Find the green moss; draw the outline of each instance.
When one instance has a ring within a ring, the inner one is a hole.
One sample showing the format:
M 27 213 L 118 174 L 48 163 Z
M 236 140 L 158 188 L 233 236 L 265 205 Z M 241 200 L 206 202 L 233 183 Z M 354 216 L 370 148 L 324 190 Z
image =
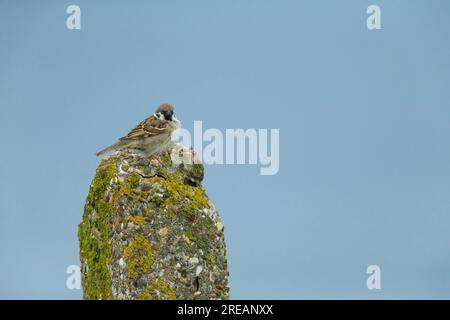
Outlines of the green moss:
M 151 249 L 149 242 L 141 234 L 137 234 L 130 243 L 125 250 L 125 258 L 127 265 L 128 275 L 129 279 L 134 280 L 139 278 L 143 275 L 149 272 L 153 263 L 153 259 L 154 255 Z
M 204 168 L 202 164 L 194 164 L 192 165 L 192 169 L 191 171 L 193 176 L 198 179 L 201 180 L 203 179 L 204 173 Z
M 228 300 L 229 298 L 229 294 L 228 290 L 223 290 L 225 291 L 222 291 L 220 299 L 223 300 Z
M 146 219 L 145 218 L 144 216 L 128 216 L 127 220 L 133 222 L 135 224 L 140 226 L 144 224 Z
M 199 248 L 203 250 L 206 254 L 209 254 L 210 244 L 211 240 L 212 242 L 211 236 L 213 236 L 209 233 L 205 233 L 205 232 L 198 237 L 197 238 L 197 244 Z M 210 230 L 209 228 L 208 230 Z
M 159 207 L 164 204 L 164 199 L 160 192 L 155 190 L 151 193 L 149 193 L 146 199 L 154 204 L 158 207 Z
M 189 229 L 184 231 L 186 232 L 184 233 L 187 238 L 192 241 L 196 240 L 195 239 L 195 236 L 193 232 L 193 230 Z
M 172 161 L 171 158 L 170 153 L 166 152 L 166 153 L 161 154 L 160 158 L 162 163 L 166 166 L 168 167 L 172 165 Z
M 136 298 L 139 300 L 175 300 L 176 296 L 174 292 L 169 286 L 168 284 L 161 280 L 156 280 L 149 284 L 148 286 L 144 292 Z
M 116 173 L 116 164 L 114 159 L 110 159 L 101 163 L 97 170 L 88 195 L 83 217 L 78 229 L 78 234 L 80 245 L 80 256 L 84 261 L 88 267 L 83 283 L 84 295 L 86 299 L 110 299 L 111 295 L 110 288 L 110 277 L 108 269 L 109 257 L 108 218 L 113 205 L 104 198 L 105 191 Z
M 126 159 L 130 158 L 130 153 L 126 151 L 117 151 L 116 156 L 122 158 Z
M 145 217 L 150 217 L 152 216 L 152 212 L 149 207 L 145 207 L 144 210 L 143 214 L 144 214 Z
M 158 183 L 166 189 L 169 196 L 164 202 L 169 214 L 173 214 L 180 211 L 187 216 L 191 216 L 199 210 L 210 207 L 208 200 L 202 187 L 198 186 L 191 186 L 184 183 L 182 173 L 178 171 L 171 174 L 168 174 L 166 179 L 156 176 L 151 179 L 153 183 Z
M 139 174 L 132 172 L 134 173 L 129 174 L 127 178 L 127 181 L 131 188 L 134 189 L 138 187 L 139 186 L 139 182 L 141 178 Z
M 205 258 L 206 258 L 206 261 L 208 261 L 210 265 L 214 268 L 216 265 L 215 261 L 214 260 L 211 256 L 210 254 L 207 254 Z
M 202 249 L 206 254 L 209 250 L 209 243 L 213 234 L 210 233 L 215 230 L 213 221 L 207 218 L 201 217 L 203 208 L 210 209 L 210 204 L 204 190 L 201 186 L 195 186 L 185 183 L 183 173 L 179 170 L 172 173 L 165 171 L 165 178 L 157 176 L 150 178 L 153 185 L 157 184 L 163 186 L 166 190 L 166 197 L 159 205 L 163 206 L 169 216 L 187 220 L 186 226 L 191 226 L 185 230 L 185 236 L 194 243 L 196 247 Z M 201 169 L 197 169 L 202 171 L 203 166 L 200 164 Z M 213 230 L 210 232 L 207 230 Z
M 120 182 L 120 189 L 119 196 L 124 195 L 129 196 L 127 197 L 132 197 L 133 201 L 136 203 L 140 201 L 142 192 L 138 189 L 140 180 L 142 178 L 136 173 L 132 173 L 127 176 L 127 177 L 126 181 Z
M 129 196 L 131 195 L 131 188 L 128 184 L 124 183 L 121 183 L 120 186 L 120 194 L 126 195 Z

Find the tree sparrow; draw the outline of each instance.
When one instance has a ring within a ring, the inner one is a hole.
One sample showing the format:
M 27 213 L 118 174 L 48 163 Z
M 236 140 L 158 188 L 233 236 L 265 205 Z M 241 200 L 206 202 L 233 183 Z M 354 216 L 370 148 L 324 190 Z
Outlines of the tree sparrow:
M 156 109 L 155 113 L 141 122 L 124 137 L 120 138 L 118 142 L 100 151 L 96 155 L 98 156 L 112 150 L 127 150 L 140 153 L 146 156 L 149 156 L 159 154 L 169 149 L 172 144 L 171 137 L 172 133 L 177 129 L 181 127 L 181 122 L 175 117 L 173 105 L 167 104 L 162 104 Z

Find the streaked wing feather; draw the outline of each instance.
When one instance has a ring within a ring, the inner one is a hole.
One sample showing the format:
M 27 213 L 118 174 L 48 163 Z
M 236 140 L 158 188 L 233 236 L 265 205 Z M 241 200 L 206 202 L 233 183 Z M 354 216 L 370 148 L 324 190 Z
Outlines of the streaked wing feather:
M 167 129 L 168 123 L 165 121 L 158 119 L 153 115 L 146 119 L 141 122 L 125 136 L 119 139 L 121 141 L 128 140 L 132 140 L 150 137 L 158 135 L 162 133 Z

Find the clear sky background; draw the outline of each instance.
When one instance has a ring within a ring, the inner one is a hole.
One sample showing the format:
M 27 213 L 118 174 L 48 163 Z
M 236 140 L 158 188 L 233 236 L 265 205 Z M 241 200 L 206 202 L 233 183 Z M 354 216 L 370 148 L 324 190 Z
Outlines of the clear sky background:
M 450 299 L 450 2 L 446 0 L 386 1 L 343 0 L 339 1 L 260 0 L 230 1 L 0 1 L 0 298 L 81 299 L 81 290 L 66 290 L 66 266 L 79 263 L 77 231 L 88 189 L 99 161 L 93 154 L 114 141 L 151 113 L 160 102 L 173 102 L 185 128 L 192 129 L 194 120 L 202 120 L 204 128 L 280 128 L 280 172 L 274 176 L 261 176 L 257 166 L 207 166 L 204 184 L 225 222 L 232 298 L 344 299 L 417 298 Z M 372 3 L 382 7 L 382 30 L 369 31 L 366 27 L 366 7 Z M 72 3 L 81 6 L 82 30 L 69 31 L 66 27 L 66 7 Z M 381 267 L 382 290 L 366 289 L 366 268 L 373 263 Z

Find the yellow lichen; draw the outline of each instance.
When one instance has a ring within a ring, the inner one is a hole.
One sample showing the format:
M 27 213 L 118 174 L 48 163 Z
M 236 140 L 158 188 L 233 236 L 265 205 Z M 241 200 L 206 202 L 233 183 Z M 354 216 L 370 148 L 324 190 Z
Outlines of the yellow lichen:
M 80 257 L 84 261 L 88 268 L 83 283 L 84 297 L 88 299 L 111 299 L 110 284 L 110 277 L 108 269 L 109 257 L 108 221 L 110 212 L 113 204 L 105 199 L 105 192 L 111 181 L 115 177 L 116 169 L 116 164 L 114 159 L 108 159 L 107 161 L 103 161 L 97 169 L 95 178 L 91 184 L 82 220 L 79 226 L 78 233 L 80 244 Z M 98 234 L 98 236 L 93 235 Z
M 137 297 L 138 300 L 175 300 L 176 296 L 172 288 L 170 288 L 168 284 L 167 284 L 163 281 L 158 279 L 154 281 L 150 284 L 148 286 L 142 294 Z
M 154 255 L 151 249 L 150 245 L 148 241 L 143 235 L 137 234 L 132 240 L 125 250 L 125 258 L 127 266 L 128 274 L 129 279 L 134 280 L 139 278 L 143 275 L 149 272 L 153 263 L 153 259 Z
M 182 174 L 177 170 L 175 173 L 171 174 L 165 179 L 158 176 L 152 178 L 152 182 L 161 184 L 166 189 L 168 194 L 168 198 L 164 200 L 164 204 L 165 204 L 169 214 L 172 214 L 176 211 L 180 211 L 188 216 L 191 215 L 197 211 L 206 208 L 210 208 L 208 200 L 202 187 L 198 186 L 191 186 L 184 183 Z
M 146 219 L 145 218 L 144 216 L 128 216 L 127 219 L 128 221 L 132 222 L 137 225 L 141 225 L 140 226 L 144 224 Z

